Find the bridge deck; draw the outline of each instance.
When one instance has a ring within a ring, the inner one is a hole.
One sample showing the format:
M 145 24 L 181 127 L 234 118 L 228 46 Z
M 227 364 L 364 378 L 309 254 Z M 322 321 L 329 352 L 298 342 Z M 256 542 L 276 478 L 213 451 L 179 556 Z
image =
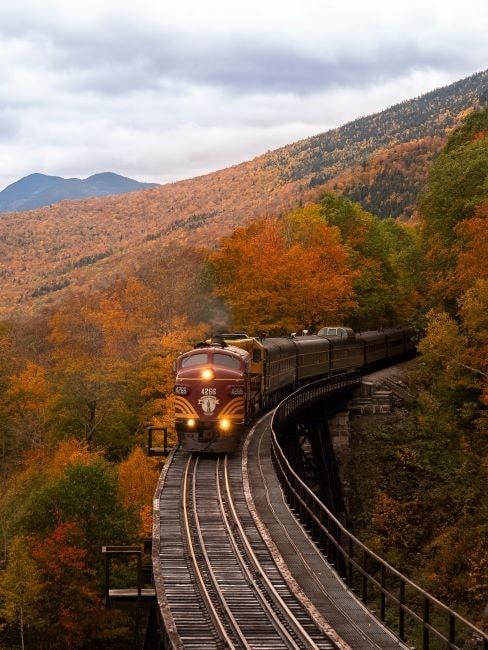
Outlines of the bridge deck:
M 266 650 L 284 647 L 319 650 L 349 650 L 333 629 L 312 615 L 289 586 L 276 566 L 272 555 L 263 541 L 249 511 L 245 497 L 241 450 L 228 457 L 196 457 L 178 450 L 172 453 L 161 475 L 154 503 L 153 567 L 158 602 L 166 631 L 167 645 L 176 648 L 259 648 Z
M 275 557 L 278 553 L 283 561 L 283 569 L 298 586 L 320 615 L 352 649 L 385 648 L 402 648 L 406 647 L 375 618 L 360 602 L 337 575 L 295 517 L 286 502 L 272 464 L 270 449 L 270 414 L 261 419 L 246 441 L 243 454 L 244 474 L 248 476 L 248 500 L 255 516 L 261 521 L 260 530 Z

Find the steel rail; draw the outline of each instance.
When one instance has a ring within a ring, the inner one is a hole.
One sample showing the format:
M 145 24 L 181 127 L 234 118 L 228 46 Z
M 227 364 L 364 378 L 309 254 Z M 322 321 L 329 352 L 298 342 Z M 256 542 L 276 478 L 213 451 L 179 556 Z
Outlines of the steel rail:
M 431 633 L 452 650 L 461 650 L 456 643 L 456 624 L 461 624 L 488 650 L 488 635 L 413 582 L 371 550 L 348 530 L 320 500 L 292 468 L 278 441 L 280 427 L 286 419 L 315 402 L 338 391 L 347 389 L 359 381 L 357 372 L 316 381 L 300 388 L 279 403 L 273 414 L 271 422 L 271 447 L 274 466 L 285 493 L 298 512 L 298 517 L 320 530 L 327 540 L 327 547 L 331 544 L 335 552 L 333 563 L 337 568 L 339 555 L 343 558 L 346 568 L 345 580 L 352 587 L 352 577 L 354 568 L 361 575 L 363 583 L 362 590 L 362 601 L 367 605 L 367 586 L 370 581 L 381 592 L 381 611 L 380 618 L 384 621 L 386 600 L 398 606 L 399 612 L 399 638 L 405 641 L 405 613 L 423 626 L 423 639 L 422 646 L 424 650 L 429 649 L 429 638 Z M 433 626 L 431 619 L 431 605 L 447 615 L 449 630 L 447 635 Z M 410 587 L 423 601 L 423 616 L 416 613 L 406 603 L 405 586 Z M 399 581 L 400 589 L 399 595 L 391 592 L 385 586 L 386 576 L 393 577 Z M 381 579 L 377 579 L 367 570 L 367 563 L 372 561 L 381 567 Z M 355 547 L 361 552 L 361 561 L 353 557 Z M 348 541 L 345 548 L 343 544 L 343 537 Z
M 262 593 L 256 581 L 250 571 L 243 557 L 229 523 L 224 503 L 220 486 L 220 471 L 219 473 L 220 458 L 217 459 L 216 474 L 216 483 L 219 506 L 224 524 L 236 558 L 243 573 L 246 577 L 249 585 L 254 591 L 259 601 L 273 625 L 276 629 L 283 640 L 287 648 L 296 650 L 298 647 Z
M 196 501 L 196 481 L 199 458 L 197 457 L 194 464 L 192 483 L 193 516 L 201 551 L 205 562 L 205 568 L 222 607 L 226 615 L 231 628 L 241 644 L 248 650 L 252 650 L 245 636 L 236 620 L 219 584 L 210 560 L 207 550 L 200 523 Z
M 208 591 L 197 559 L 192 537 L 188 512 L 188 479 L 189 469 L 192 462 L 192 457 L 190 456 L 185 468 L 183 483 L 182 500 L 182 504 L 185 534 L 188 549 L 193 565 L 194 570 L 206 608 L 210 615 L 218 635 L 230 650 L 237 648 L 231 639 L 216 609 Z M 197 459 L 194 465 L 193 476 L 193 497 L 195 497 L 195 469 L 198 459 Z M 193 498 L 193 512 L 195 513 L 195 499 Z M 195 520 L 196 525 L 198 529 L 198 520 Z M 202 550 L 206 556 L 203 545 L 202 544 Z M 217 594 L 220 590 L 217 584 Z M 201 531 L 200 532 L 199 538 L 201 541 Z M 225 603 L 223 597 L 221 602 Z
M 264 584 L 266 592 L 301 642 L 308 648 L 312 650 L 318 650 L 318 646 L 303 627 L 296 617 L 290 610 L 269 579 L 264 568 L 259 561 L 251 546 L 235 508 L 229 477 L 226 454 L 224 461 L 224 483 L 227 496 L 227 501 L 231 515 L 248 558 L 256 574 Z M 295 648 L 299 647 L 290 635 L 266 599 L 257 583 L 253 578 L 238 547 L 235 537 L 231 530 L 223 504 L 220 487 L 218 484 L 219 501 L 221 505 L 224 521 L 240 564 L 244 567 L 246 573 L 250 578 L 252 586 L 255 590 L 261 603 L 266 610 L 276 628 L 289 648 Z M 217 462 L 217 472 L 219 466 L 220 458 Z

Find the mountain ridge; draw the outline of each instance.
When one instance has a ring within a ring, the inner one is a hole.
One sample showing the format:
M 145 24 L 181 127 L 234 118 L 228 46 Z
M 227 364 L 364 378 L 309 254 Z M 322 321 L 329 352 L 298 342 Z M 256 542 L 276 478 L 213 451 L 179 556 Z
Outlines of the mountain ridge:
M 132 192 L 157 187 L 156 183 L 145 183 L 111 172 L 100 172 L 91 175 L 84 179 L 74 177 L 70 178 L 39 173 L 31 173 L 6 186 L 0 193 L 0 212 L 13 212 L 30 210 L 54 204 L 64 200 L 72 200 Z
M 480 107 L 488 97 L 488 69 L 459 81 L 332 130 L 286 146 L 225 169 L 136 193 L 64 202 L 25 213 L 7 213 L 0 218 L 0 258 L 5 263 L 0 269 L 3 291 L 0 297 L 0 312 L 34 310 L 47 305 L 69 289 L 80 290 L 84 285 L 105 286 L 117 275 L 124 275 L 164 247 L 175 243 L 211 247 L 224 235 L 254 218 L 271 214 L 279 215 L 317 197 L 337 181 L 335 191 L 354 196 L 368 210 L 379 206 L 382 216 L 413 217 L 417 197 L 422 190 L 428 167 L 443 139 L 467 112 Z M 396 193 L 398 200 L 383 200 Z

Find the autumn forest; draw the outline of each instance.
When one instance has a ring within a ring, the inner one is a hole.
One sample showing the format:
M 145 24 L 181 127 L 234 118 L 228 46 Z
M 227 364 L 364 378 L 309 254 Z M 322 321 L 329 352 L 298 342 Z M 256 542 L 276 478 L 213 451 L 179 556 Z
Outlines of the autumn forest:
M 488 385 L 488 109 L 469 110 L 459 102 L 456 120 L 444 114 L 442 126 L 391 145 L 386 154 L 376 142 L 367 163 L 359 163 L 359 143 L 345 166 L 330 158 L 327 172 L 314 166 L 327 146 L 318 140 L 301 156 L 299 143 L 286 152 L 286 166 L 280 163 L 281 150 L 248 164 L 261 167 L 239 194 L 240 168 L 230 168 L 212 179 L 215 201 L 200 205 L 188 182 L 127 197 L 67 203 L 25 214 L 27 222 L 46 229 L 44 241 L 25 222 L 23 235 L 13 227 L 1 240 L 14 266 L 6 272 L 5 314 L 0 324 L 0 472 L 5 489 L 0 496 L 0 646 L 46 648 L 131 648 L 134 622 L 130 614 L 105 612 L 102 599 L 103 567 L 101 545 L 136 543 L 151 534 L 151 503 L 159 467 L 143 453 L 146 423 L 168 426 L 172 437 L 172 363 L 177 354 L 213 331 L 231 328 L 257 333 L 280 334 L 340 322 L 358 330 L 410 323 L 421 333 L 420 356 L 413 366 L 414 403 L 402 422 L 381 424 L 356 442 L 357 456 L 352 462 L 354 500 L 353 524 L 357 535 L 394 565 L 480 626 L 487 593 L 487 556 Z M 147 215 L 144 254 L 128 251 L 128 212 L 140 209 Z M 170 204 L 175 195 L 191 216 L 158 219 L 162 201 Z M 53 252 L 54 240 L 49 233 L 65 218 L 72 244 Z M 81 253 L 75 229 L 92 229 L 93 246 Z M 219 213 L 219 189 L 227 180 L 234 196 Z M 51 295 L 55 281 L 61 284 L 58 300 L 33 304 L 30 298 Z M 40 249 L 38 260 L 24 260 L 30 237 Z M 120 228 L 109 230 L 98 216 L 107 209 Z M 72 281 L 96 261 L 99 275 Z M 42 261 L 51 256 L 50 276 L 43 277 Z M 397 194 L 385 191 L 396 178 Z M 389 134 L 395 130 L 395 115 L 390 117 Z M 6 215 L 4 224 L 14 224 L 14 215 Z M 39 264 L 35 282 L 30 265 Z M 117 259 L 108 273 L 102 265 Z

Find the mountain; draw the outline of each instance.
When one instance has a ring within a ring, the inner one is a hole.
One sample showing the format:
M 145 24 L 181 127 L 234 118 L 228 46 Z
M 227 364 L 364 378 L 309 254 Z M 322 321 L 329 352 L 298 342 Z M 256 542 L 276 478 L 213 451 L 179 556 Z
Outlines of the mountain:
M 0 212 L 11 211 L 22 211 L 49 205 L 68 199 L 80 199 L 98 196 L 121 194 L 145 189 L 158 186 L 151 183 L 144 183 L 110 172 L 105 172 L 92 175 L 85 179 L 71 178 L 67 179 L 57 176 L 51 176 L 38 173 L 31 174 L 13 183 L 0 192 Z
M 76 290 L 85 286 L 106 286 L 115 276 L 129 272 L 174 242 L 210 247 L 215 245 L 219 238 L 250 219 L 267 214 L 280 214 L 314 198 L 335 184 L 335 190 L 354 197 L 370 209 L 380 208 L 382 215 L 411 217 L 418 194 L 422 189 L 430 162 L 449 132 L 465 114 L 488 100 L 488 70 L 325 133 L 294 143 L 235 166 L 203 176 L 130 194 L 64 202 L 23 213 L 6 213 L 0 219 L 0 312 L 35 310 L 57 299 L 67 287 Z

